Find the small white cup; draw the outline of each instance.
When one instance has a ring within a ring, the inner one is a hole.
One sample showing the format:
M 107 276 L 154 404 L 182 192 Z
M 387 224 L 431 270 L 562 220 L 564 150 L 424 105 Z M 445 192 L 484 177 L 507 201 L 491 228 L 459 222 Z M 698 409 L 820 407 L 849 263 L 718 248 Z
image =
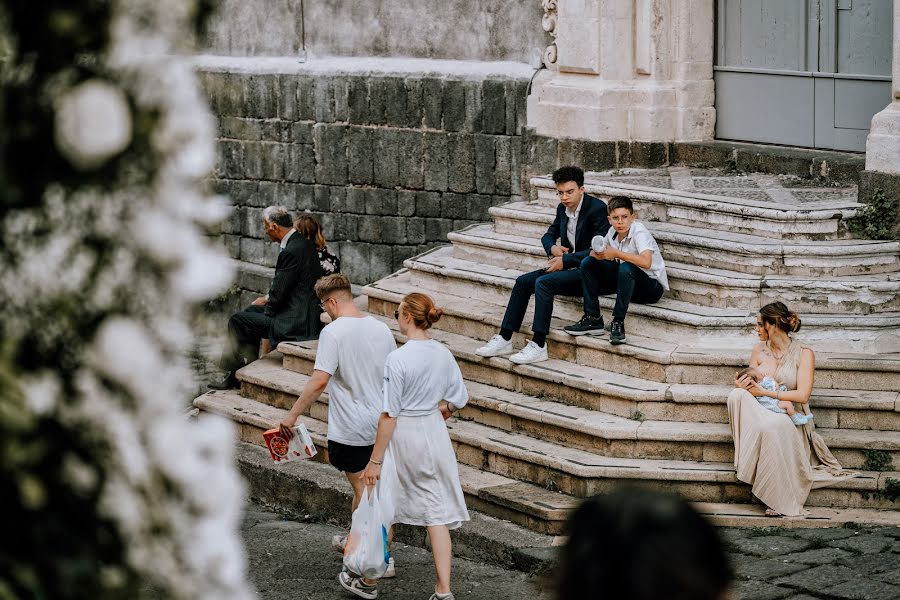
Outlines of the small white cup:
M 594 252 L 598 253 L 602 253 L 606 249 L 607 243 L 606 237 L 597 235 L 593 237 L 591 241 L 591 247 Z

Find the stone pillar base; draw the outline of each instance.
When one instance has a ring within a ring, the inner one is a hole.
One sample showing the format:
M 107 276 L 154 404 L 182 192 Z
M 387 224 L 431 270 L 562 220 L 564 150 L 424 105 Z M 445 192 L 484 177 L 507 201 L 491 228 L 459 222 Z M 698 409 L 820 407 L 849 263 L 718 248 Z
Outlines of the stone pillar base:
M 892 174 L 900 174 L 900 101 L 895 101 L 882 111 L 875 115 L 872 120 L 870 132 L 867 139 L 866 150 L 866 170 Z
M 714 85 L 712 80 L 688 81 L 656 80 L 609 81 L 594 76 L 544 71 L 535 79 L 527 107 L 528 123 L 539 135 L 597 141 L 638 141 L 649 142 L 700 141 L 713 139 L 716 112 L 713 107 Z

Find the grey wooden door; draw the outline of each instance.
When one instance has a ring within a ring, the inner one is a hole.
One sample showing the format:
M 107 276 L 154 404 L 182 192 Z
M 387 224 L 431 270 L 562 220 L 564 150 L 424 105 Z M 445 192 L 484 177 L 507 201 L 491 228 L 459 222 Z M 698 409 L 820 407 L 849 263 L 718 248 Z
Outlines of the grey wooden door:
M 890 103 L 893 12 L 891 0 L 718 0 L 716 64 L 714 71 L 717 115 L 716 134 L 717 138 L 842 150 L 863 151 L 872 116 Z

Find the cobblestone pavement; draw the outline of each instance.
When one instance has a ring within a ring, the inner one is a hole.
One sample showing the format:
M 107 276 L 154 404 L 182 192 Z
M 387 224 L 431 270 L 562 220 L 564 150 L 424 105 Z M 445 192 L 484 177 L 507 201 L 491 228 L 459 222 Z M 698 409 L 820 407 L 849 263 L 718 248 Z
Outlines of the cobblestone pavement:
M 343 531 L 332 525 L 291 521 L 256 504 L 248 504 L 242 527 L 248 556 L 250 578 L 257 590 L 257 597 L 266 600 L 347 600 L 354 597 L 343 590 L 336 581 L 342 562 L 341 554 L 331 547 L 331 537 Z M 537 595 L 535 583 L 528 575 L 466 560 L 453 559 L 452 585 L 455 596 L 461 600 L 519 600 L 523 598 L 550 599 L 549 595 Z M 419 548 L 398 544 L 393 549 L 398 577 L 379 582 L 379 598 L 394 600 L 427 600 L 433 591 L 435 578 L 431 552 Z
M 776 528 L 756 529 L 724 529 L 720 531 L 729 549 L 731 561 L 737 575 L 736 590 L 741 600 L 773 600 L 787 598 L 798 600 L 816 599 L 841 600 L 900 600 L 900 527 L 844 528 L 793 530 Z
M 728 528 L 719 530 L 725 540 L 736 575 L 734 600 L 818 599 L 823 600 L 900 600 L 900 528 L 850 528 L 805 530 Z M 247 549 L 250 575 L 260 598 L 267 600 L 284 599 L 323 600 L 351 598 L 337 585 L 336 578 L 341 566 L 341 555 L 330 547 L 331 538 L 342 531 L 333 525 L 289 520 L 261 506 L 251 503 L 247 508 L 242 527 Z M 542 581 L 522 573 L 460 559 L 454 559 L 453 584 L 456 598 L 495 600 L 530 598 L 550 600 L 550 592 L 537 590 Z M 397 578 L 381 582 L 379 597 L 395 600 L 427 599 L 432 591 L 434 576 L 430 552 L 420 548 L 398 545 L 393 549 L 397 564 Z

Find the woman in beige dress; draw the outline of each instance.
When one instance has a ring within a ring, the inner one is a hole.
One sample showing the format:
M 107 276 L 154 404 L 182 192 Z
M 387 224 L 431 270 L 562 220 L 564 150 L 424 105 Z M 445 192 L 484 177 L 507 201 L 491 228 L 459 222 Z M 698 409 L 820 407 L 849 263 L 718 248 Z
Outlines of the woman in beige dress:
M 727 404 L 735 448 L 735 465 L 738 479 L 752 486 L 752 493 L 766 505 L 768 515 L 798 516 L 804 514 L 803 506 L 811 489 L 824 487 L 852 476 L 848 473 L 842 473 L 842 469 L 811 422 L 796 427 L 788 416 L 767 410 L 757 401 L 757 397 L 771 396 L 772 392 L 763 388 L 750 377 L 744 376 L 735 380 L 736 389 L 729 394 Z M 815 355 L 810 348 L 793 339 L 790 334 L 800 330 L 801 320 L 780 301 L 763 306 L 758 315 L 756 328 L 760 341 L 753 349 L 749 365 L 787 387 L 787 391 L 779 391 L 777 400 L 793 402 L 799 413 L 810 414 L 808 403 L 814 384 Z

